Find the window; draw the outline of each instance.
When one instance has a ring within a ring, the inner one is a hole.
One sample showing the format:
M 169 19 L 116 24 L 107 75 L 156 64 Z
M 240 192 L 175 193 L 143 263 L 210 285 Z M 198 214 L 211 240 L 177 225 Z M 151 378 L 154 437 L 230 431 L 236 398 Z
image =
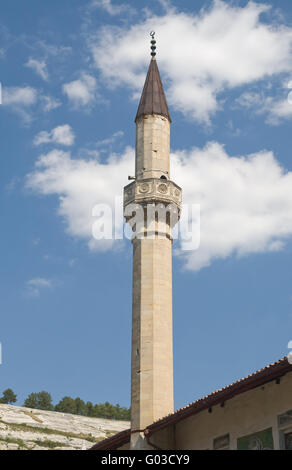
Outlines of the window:
M 229 449 L 229 445 L 230 439 L 229 434 L 226 434 L 226 435 L 215 438 L 213 442 L 213 449 L 216 450 L 227 450 Z
M 285 450 L 292 450 L 292 410 L 289 410 L 284 413 L 278 417 L 279 440 L 280 449 Z
M 272 430 L 272 428 L 269 428 L 250 435 L 244 436 L 238 439 L 237 444 L 237 450 L 270 450 L 274 448 Z
M 292 450 L 292 432 L 286 434 L 284 434 L 285 440 L 285 450 Z

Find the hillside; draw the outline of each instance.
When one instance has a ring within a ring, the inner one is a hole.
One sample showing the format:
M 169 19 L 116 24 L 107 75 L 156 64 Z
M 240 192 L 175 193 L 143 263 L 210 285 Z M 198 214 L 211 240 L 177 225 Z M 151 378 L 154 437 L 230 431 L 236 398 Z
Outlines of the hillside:
M 46 411 L 10 405 L 0 404 L 0 450 L 48 450 L 52 449 L 61 450 L 85 450 L 91 447 L 95 443 L 118 432 L 130 427 L 130 423 L 125 421 L 118 421 L 74 415 L 70 414 L 51 411 Z

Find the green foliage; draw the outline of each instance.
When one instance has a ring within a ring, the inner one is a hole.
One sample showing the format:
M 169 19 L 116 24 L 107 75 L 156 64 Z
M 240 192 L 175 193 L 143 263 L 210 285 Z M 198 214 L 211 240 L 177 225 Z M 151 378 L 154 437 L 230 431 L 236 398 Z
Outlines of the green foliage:
M 130 420 L 130 409 L 121 407 L 119 404 L 115 405 L 110 404 L 108 401 L 103 404 L 98 404 L 94 405 L 90 402 L 86 403 L 78 397 L 74 400 L 73 398 L 65 396 L 55 407 L 55 410 L 60 412 L 67 413 L 78 414 L 84 416 L 103 418 L 107 419 L 122 420 Z
M 96 438 L 91 435 L 86 434 L 82 433 L 76 434 L 78 433 L 67 432 L 55 429 L 45 427 L 41 427 L 29 425 L 25 423 L 9 423 L 5 421 L 0 419 L 0 423 L 1 423 L 7 426 L 12 430 L 19 431 L 36 433 L 37 434 L 41 433 L 47 435 L 61 435 L 67 437 L 68 439 L 71 438 L 84 439 L 90 442 L 96 443 L 104 439 L 102 438 Z
M 66 447 L 66 444 L 55 441 L 45 440 L 36 440 L 33 442 L 39 446 L 48 448 L 53 449 L 57 447 Z
M 23 405 L 24 407 L 33 408 L 37 408 L 37 393 L 31 393 L 25 400 Z
M 96 404 L 93 408 L 93 412 L 92 416 L 101 418 L 119 420 L 130 420 L 130 409 L 124 408 L 119 406 L 119 404 L 115 405 L 115 406 L 109 403 L 110 402 L 106 402 L 103 404 Z
M 87 402 L 86 405 L 86 411 L 87 409 L 86 415 L 90 417 L 93 417 L 94 415 L 94 407 L 92 403 L 93 402 Z
M 66 413 L 70 413 L 84 416 L 88 416 L 88 411 L 87 406 L 83 400 L 82 400 L 78 397 L 74 399 L 70 397 L 66 396 L 62 398 L 62 399 L 55 407 L 55 411 Z
M 28 408 L 52 411 L 54 410 L 59 412 L 75 414 L 83 416 L 117 420 L 130 420 L 130 409 L 120 406 L 119 404 L 113 405 L 108 402 L 97 404 L 90 402 L 85 403 L 82 399 L 78 397 L 74 399 L 68 396 L 63 397 L 54 408 L 51 395 L 45 391 L 41 391 L 41 392 L 29 394 L 25 400 L 23 406 Z M 7 389 L 3 393 L 0 403 L 16 403 L 16 396 L 11 389 Z
M 52 404 L 52 400 L 51 396 L 48 392 L 44 391 L 40 391 L 42 392 L 35 393 L 31 393 L 26 399 L 23 405 L 24 406 L 26 407 L 38 409 L 51 411 L 55 409 L 54 408 Z
M 46 391 L 42 391 L 37 394 L 38 404 L 38 409 L 44 410 L 48 410 L 50 411 L 54 410 L 53 404 L 52 403 L 52 399 L 51 395 L 47 392 Z
M 0 442 L 4 442 L 8 444 L 10 443 L 13 444 L 17 444 L 19 449 L 28 449 L 28 448 L 23 440 L 19 439 L 15 439 L 8 437 L 1 437 L 0 440 Z
M 87 410 L 85 402 L 78 397 L 75 400 L 75 414 L 85 416 L 87 415 Z
M 76 409 L 75 405 L 75 401 L 73 398 L 66 396 L 62 398 L 62 399 L 55 407 L 55 411 L 66 413 L 70 413 L 75 414 L 75 409 Z
M 2 397 L 0 399 L 0 403 L 5 404 L 9 404 L 14 403 L 17 401 L 17 397 L 15 393 L 14 393 L 12 389 L 9 388 L 5 390 L 4 389 Z

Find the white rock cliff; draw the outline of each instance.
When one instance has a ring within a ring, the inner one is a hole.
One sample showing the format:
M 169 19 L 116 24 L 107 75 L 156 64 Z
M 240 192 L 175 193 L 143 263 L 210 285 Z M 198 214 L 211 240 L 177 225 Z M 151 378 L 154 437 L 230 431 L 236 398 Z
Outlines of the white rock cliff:
M 97 442 L 130 427 L 130 423 L 126 421 L 119 421 L 81 416 L 71 414 L 49 411 L 45 411 L 9 405 L 0 404 L 0 450 L 47 450 L 51 449 L 60 450 L 85 450 L 90 448 Z

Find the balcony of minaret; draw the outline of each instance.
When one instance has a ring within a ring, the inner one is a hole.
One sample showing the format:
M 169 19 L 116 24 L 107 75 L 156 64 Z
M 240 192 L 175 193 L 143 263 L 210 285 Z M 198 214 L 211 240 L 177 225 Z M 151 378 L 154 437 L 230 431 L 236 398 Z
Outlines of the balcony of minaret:
M 171 230 L 176 224 L 180 218 L 182 193 L 180 187 L 170 180 L 153 178 L 146 178 L 148 179 L 138 180 L 131 183 L 124 188 L 124 214 L 126 222 L 130 223 L 134 232 L 133 239 L 143 237 L 151 238 L 156 237 L 166 237 L 171 239 Z M 131 220 L 135 217 L 135 224 L 131 224 Z M 137 213 L 140 209 L 140 214 Z
M 158 178 L 147 178 L 140 180 L 136 180 L 127 185 L 124 189 L 124 209 L 131 204 L 157 204 L 172 205 L 177 208 L 178 219 L 180 215 L 182 196 L 182 189 L 176 184 L 169 180 Z

